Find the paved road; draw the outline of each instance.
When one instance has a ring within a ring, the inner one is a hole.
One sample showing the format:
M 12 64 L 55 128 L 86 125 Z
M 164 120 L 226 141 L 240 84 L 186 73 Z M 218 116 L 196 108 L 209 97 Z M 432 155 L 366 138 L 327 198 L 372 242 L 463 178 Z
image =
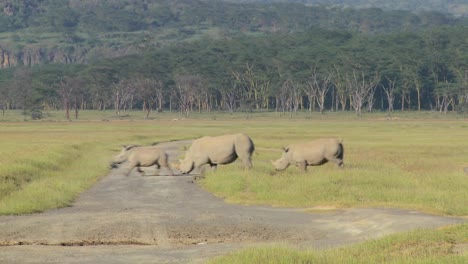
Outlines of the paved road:
M 220 199 L 201 189 L 194 181 L 194 176 L 140 176 L 134 172 L 128 177 L 124 176 L 124 169 L 120 168 L 112 171 L 92 188 L 80 196 L 72 207 L 52 210 L 39 214 L 0 217 L 0 263 L 201 263 L 208 259 L 243 247 L 265 243 L 289 243 L 303 247 L 323 248 L 359 242 L 388 234 L 420 228 L 433 228 L 463 222 L 467 219 L 428 215 L 413 211 L 386 209 L 345 209 L 312 213 L 299 209 L 290 209 L 256 206 L 246 206 L 227 204 Z M 182 146 L 187 145 L 191 141 L 176 141 L 162 144 L 169 152 L 172 159 L 176 159 Z

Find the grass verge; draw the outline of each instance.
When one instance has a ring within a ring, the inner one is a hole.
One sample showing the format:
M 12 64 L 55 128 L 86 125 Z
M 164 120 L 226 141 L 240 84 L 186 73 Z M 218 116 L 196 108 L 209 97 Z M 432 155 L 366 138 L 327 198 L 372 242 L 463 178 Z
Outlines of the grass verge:
M 420 230 L 388 236 L 384 238 L 370 241 L 346 247 L 322 250 L 302 250 L 282 245 L 249 248 L 221 257 L 216 258 L 208 262 L 210 264 L 229 264 L 258 263 L 281 264 L 296 263 L 301 264 L 312 263 L 316 264 L 343 263 L 392 263 L 396 264 L 403 263 L 431 264 L 440 263 L 468 263 L 468 224 L 464 224 L 433 230 Z

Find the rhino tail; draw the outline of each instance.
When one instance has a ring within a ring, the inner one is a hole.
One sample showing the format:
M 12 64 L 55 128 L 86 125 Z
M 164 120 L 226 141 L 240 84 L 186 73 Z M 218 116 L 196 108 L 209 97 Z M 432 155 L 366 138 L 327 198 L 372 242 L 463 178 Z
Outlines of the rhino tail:
M 344 147 L 342 142 L 340 140 L 339 144 L 339 148 L 337 158 L 341 159 L 342 161 L 344 157 Z

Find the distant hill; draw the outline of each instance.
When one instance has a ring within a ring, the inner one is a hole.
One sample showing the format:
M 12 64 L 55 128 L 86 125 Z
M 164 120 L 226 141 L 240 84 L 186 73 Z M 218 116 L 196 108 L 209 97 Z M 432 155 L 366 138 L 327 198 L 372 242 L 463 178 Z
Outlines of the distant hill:
M 456 17 L 450 14 L 438 12 L 425 12 L 416 14 L 409 11 L 386 11 L 378 8 L 354 9 L 344 7 L 353 1 L 311 0 L 141 0 L 0 0 L 0 68 L 9 68 L 20 65 L 29 66 L 48 63 L 85 64 L 104 58 L 114 58 L 132 54 L 138 54 L 155 48 L 198 39 L 228 39 L 241 35 L 256 36 L 274 34 L 288 34 L 302 32 L 315 28 L 338 30 L 368 34 L 387 34 L 397 32 L 414 32 L 439 27 L 467 26 L 468 17 Z M 364 7 L 364 3 L 369 1 L 359 0 L 352 6 Z M 343 6 L 316 5 L 320 2 L 331 4 L 339 2 Z M 443 1 L 426 1 L 435 4 Z M 377 3 L 387 3 L 383 1 L 371 1 Z M 454 4 L 462 1 L 448 1 Z M 283 3 L 273 3 L 279 1 Z
M 468 16 L 468 0 L 390 0 L 223 0 L 226 1 L 240 3 L 274 3 L 278 2 L 287 3 L 301 3 L 313 5 L 318 5 L 322 4 L 354 8 L 380 8 L 386 10 L 403 10 L 416 12 L 429 11 L 435 11 L 452 14 L 458 16 Z

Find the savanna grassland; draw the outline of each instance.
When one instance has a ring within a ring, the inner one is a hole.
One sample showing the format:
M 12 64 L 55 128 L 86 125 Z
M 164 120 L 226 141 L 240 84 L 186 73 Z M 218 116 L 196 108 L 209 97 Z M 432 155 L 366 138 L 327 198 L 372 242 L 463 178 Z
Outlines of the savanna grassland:
M 207 172 L 205 178 L 198 183 L 206 189 L 230 203 L 255 204 L 305 208 L 312 211 L 326 209 L 353 207 L 386 207 L 410 209 L 445 215 L 468 216 L 468 176 L 462 169 L 468 166 L 468 143 L 466 139 L 468 120 L 458 115 L 442 115 L 431 113 L 394 114 L 393 120 L 382 114 L 367 114 L 359 118 L 351 115 L 332 113 L 324 115 L 302 113 L 295 115 L 280 116 L 274 113 L 194 114 L 187 119 L 172 113 L 154 114 L 150 120 L 143 120 L 141 112 L 134 112 L 125 117 L 115 118 L 111 112 L 82 112 L 79 121 L 64 121 L 60 119 L 61 113 L 53 113 L 44 121 L 23 122 L 18 114 L 10 113 L 0 118 L 0 214 L 18 214 L 36 212 L 70 205 L 79 194 L 108 173 L 110 160 L 120 149 L 121 144 L 150 144 L 163 141 L 195 138 L 208 135 L 242 132 L 246 133 L 255 141 L 256 150 L 253 157 L 253 169 L 245 172 L 240 163 L 220 167 L 216 172 Z M 366 256 L 367 263 L 381 262 L 384 251 L 396 256 L 387 263 L 412 263 L 417 260 L 421 263 L 462 263 L 467 257 L 454 255 L 457 246 L 468 244 L 467 224 L 439 230 L 419 230 L 411 233 L 397 235 L 348 248 L 314 252 L 306 252 L 284 247 L 248 249 L 214 261 L 217 263 L 242 263 L 247 259 L 256 259 L 260 263 L 329 263 L 331 257 L 339 263 L 352 263 L 355 256 Z M 339 169 L 333 163 L 309 168 L 308 173 L 299 173 L 298 169 L 292 166 L 282 172 L 275 172 L 269 161 L 281 157 L 281 146 L 328 136 L 343 138 L 345 150 L 345 169 Z
M 117 120 L 96 112 L 84 112 L 80 121 L 62 121 L 58 118 L 39 122 L 12 122 L 6 121 L 1 123 L 0 176 L 0 210 L 1 214 L 34 212 L 51 208 L 69 205 L 75 196 L 107 173 L 109 161 L 124 143 L 150 144 L 163 141 L 195 138 L 208 135 L 242 132 L 246 133 L 255 141 L 256 150 L 253 157 L 254 168 L 250 171 L 244 171 L 239 163 L 221 167 L 215 172 L 208 172 L 206 177 L 201 183 L 208 191 L 225 198 L 227 202 L 250 204 L 265 204 L 311 208 L 320 207 L 395 207 L 419 210 L 448 215 L 468 215 L 468 180 L 462 169 L 468 165 L 468 142 L 466 136 L 468 121 L 462 118 L 419 117 L 416 115 L 389 120 L 378 115 L 370 115 L 360 118 L 338 114 L 318 115 L 300 114 L 293 116 L 279 116 L 273 113 L 223 115 L 219 114 L 202 114 L 186 119 L 174 114 L 158 114 L 151 120 L 142 120 L 138 112 Z M 307 173 L 301 173 L 293 166 L 282 172 L 275 172 L 269 161 L 281 157 L 281 147 L 290 144 L 330 136 L 342 138 L 345 146 L 345 169 L 339 169 L 333 164 L 309 168 Z M 17 118 L 11 115 L 3 118 L 13 120 Z

